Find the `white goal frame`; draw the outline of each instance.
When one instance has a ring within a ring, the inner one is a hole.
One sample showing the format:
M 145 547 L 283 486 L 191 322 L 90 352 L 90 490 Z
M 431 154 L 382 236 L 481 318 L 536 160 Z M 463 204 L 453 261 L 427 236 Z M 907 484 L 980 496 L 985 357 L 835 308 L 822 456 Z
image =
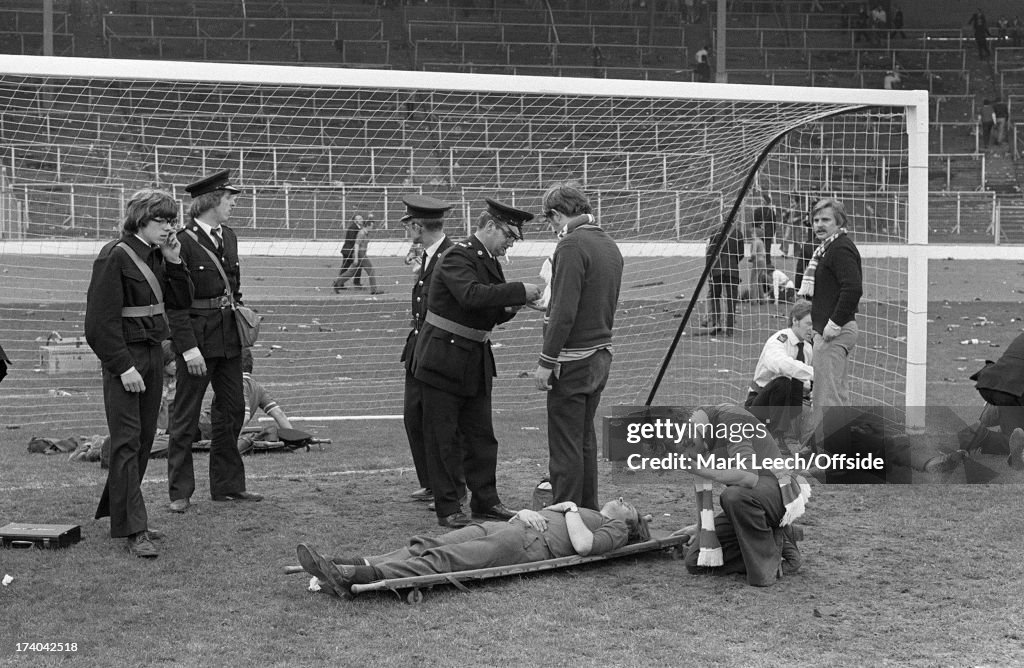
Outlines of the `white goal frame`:
M 914 408 L 926 406 L 928 246 L 928 93 L 924 91 L 900 91 L 652 81 L 513 76 L 432 72 L 206 63 L 1 55 L 0 73 L 33 77 L 99 78 L 209 83 L 276 84 L 286 86 L 355 86 L 382 90 L 427 89 L 489 93 L 496 92 L 629 97 L 702 98 L 726 101 L 791 102 L 837 104 L 865 107 L 874 105 L 904 108 L 908 141 L 907 244 L 878 244 L 866 250 L 866 254 L 907 260 L 906 364 L 905 389 L 908 428 L 919 426 L 923 419 Z M 273 251 L 288 254 L 288 242 L 277 242 Z M 547 244 L 538 244 L 537 252 L 547 252 Z M 96 250 L 86 245 L 88 253 Z

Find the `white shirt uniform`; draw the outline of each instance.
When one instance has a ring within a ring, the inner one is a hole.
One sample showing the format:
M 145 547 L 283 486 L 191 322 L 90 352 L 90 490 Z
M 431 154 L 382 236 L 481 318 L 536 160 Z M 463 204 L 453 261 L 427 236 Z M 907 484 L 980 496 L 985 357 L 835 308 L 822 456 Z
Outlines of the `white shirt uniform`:
M 784 376 L 800 380 L 808 387 L 813 377 L 813 350 L 810 342 L 805 342 L 803 347 L 804 355 L 804 362 L 796 360 L 800 340 L 791 328 L 787 327 L 777 332 L 770 337 L 765 344 L 756 365 L 754 377 L 754 383 L 760 390 L 777 377 Z

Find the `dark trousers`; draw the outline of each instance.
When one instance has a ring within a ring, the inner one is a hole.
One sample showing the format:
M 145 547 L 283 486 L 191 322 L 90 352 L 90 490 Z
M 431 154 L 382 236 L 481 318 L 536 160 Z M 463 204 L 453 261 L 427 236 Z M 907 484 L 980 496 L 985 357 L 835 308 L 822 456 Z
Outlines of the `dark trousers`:
M 721 492 L 720 503 L 724 513 L 715 516 L 715 530 L 723 551 L 723 566 L 711 568 L 698 566 L 699 549 L 695 540 L 685 558 L 686 569 L 692 573 L 711 572 L 717 574 L 746 573 L 748 585 L 769 586 L 776 581 L 781 565 L 782 536 L 777 527 L 786 513 L 777 477 L 769 472 L 760 472 L 757 484 L 752 489 L 737 485 L 727 487 Z
M 805 242 L 794 244 L 794 252 L 797 260 L 795 274 L 794 284 L 797 290 L 801 288 L 804 272 L 807 265 L 813 256 L 815 248 L 814 244 Z
M 466 485 L 472 493 L 471 503 L 473 511 L 484 511 L 500 502 L 496 488 L 496 467 L 498 443 L 493 432 L 490 394 L 468 397 L 456 396 L 421 382 L 423 414 L 429 416 L 423 423 L 424 444 L 431 487 L 434 497 L 437 516 L 441 518 L 460 511 L 459 468 L 463 470 Z
M 612 355 L 608 350 L 599 350 L 586 359 L 562 363 L 558 379 L 552 380 L 552 388 L 547 395 L 549 470 L 554 504 L 572 500 L 577 506 L 599 510 L 597 490 L 597 443 L 594 421 L 602 392 L 608 379 Z
M 727 329 L 733 329 L 737 297 L 737 282 L 724 280 L 711 276 L 709 284 L 709 292 L 708 296 L 710 309 L 709 327 L 723 327 Z M 724 310 L 722 302 L 724 300 Z
M 431 485 L 426 450 L 424 442 L 423 425 L 424 417 L 422 393 L 423 384 L 406 371 L 403 413 L 404 424 L 417 477 L 420 487 L 430 489 Z M 455 476 L 456 487 L 460 498 L 465 494 L 465 479 L 460 458 Z
M 110 537 L 126 537 L 148 529 L 148 517 L 141 489 L 141 482 L 146 470 L 155 434 L 161 398 L 163 370 L 163 354 L 160 345 L 128 344 L 136 369 L 144 379 L 145 391 L 140 393 L 126 391 L 119 375 L 103 370 L 104 405 L 110 437 L 110 456 L 107 480 L 95 515 L 95 519 L 110 516 Z
M 803 382 L 792 378 L 781 376 L 774 379 L 758 392 L 750 391 L 744 405 L 751 413 L 768 426 L 770 432 L 778 438 L 788 430 L 791 420 L 801 412 L 803 404 Z
M 206 358 L 207 375 L 194 376 L 189 373 L 181 354 L 177 358 L 176 395 L 169 427 L 168 460 L 169 491 L 171 500 L 190 498 L 195 490 L 195 478 L 191 444 L 199 438 L 199 422 L 203 397 L 208 385 L 212 385 L 214 397 L 211 407 L 212 434 L 210 456 L 210 492 L 212 497 L 246 491 L 244 464 L 237 446 L 237 439 L 243 425 L 244 409 L 241 364 L 241 357 L 228 358 L 220 357 Z

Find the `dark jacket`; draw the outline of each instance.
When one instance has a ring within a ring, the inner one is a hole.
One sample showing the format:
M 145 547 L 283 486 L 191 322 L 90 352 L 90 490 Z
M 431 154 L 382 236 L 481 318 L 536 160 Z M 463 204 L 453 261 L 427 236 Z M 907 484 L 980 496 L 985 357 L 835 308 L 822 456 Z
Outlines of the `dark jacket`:
M 455 243 L 440 260 L 431 281 L 428 299 L 428 310 L 455 323 L 478 330 L 490 331 L 496 325 L 511 319 L 515 315 L 505 310 L 506 306 L 520 306 L 527 302 L 523 283 L 506 283 L 498 260 L 491 257 L 478 239 L 473 235 L 467 241 Z M 424 323 L 416 340 L 412 369 L 415 378 L 437 389 L 460 396 L 470 397 L 490 394 L 495 373 L 495 364 L 489 341 L 480 342 L 452 333 L 428 323 Z
M 185 263 L 175 264 L 165 263 L 161 251 L 151 248 L 134 234 L 105 244 L 95 260 L 88 290 L 85 323 L 86 340 L 101 361 L 104 369 L 118 376 L 136 364 L 127 345 L 142 343 L 159 346 L 170 334 L 167 318 L 163 314 L 141 317 L 121 317 L 121 307 L 145 306 L 157 303 L 150 285 L 131 257 L 116 245 L 124 240 L 152 270 L 163 291 L 165 309 L 188 308 L 192 299 L 192 285 Z
M 229 308 L 204 308 L 170 310 L 169 315 L 172 337 L 176 350 L 181 354 L 197 346 L 204 358 L 218 357 L 233 358 L 241 355 L 241 345 L 236 328 L 234 311 Z M 194 300 L 204 300 L 226 295 L 223 278 L 204 248 L 217 252 L 213 243 L 203 230 L 193 221 L 177 235 L 181 244 L 181 259 L 188 267 L 194 286 Z M 226 225 L 222 225 L 223 248 L 219 256 L 230 283 L 230 291 L 235 301 L 241 303 L 240 272 L 236 234 Z
M 553 256 L 550 303 L 545 314 L 543 344 L 539 365 L 548 368 L 554 368 L 562 351 L 579 354 L 611 346 L 615 312 L 619 298 L 623 268 L 623 258 L 614 240 L 601 228 L 592 224 L 579 224 L 570 228 L 567 233 L 558 243 Z
M 411 301 L 411 330 L 408 335 L 400 360 L 405 363 L 405 369 L 411 373 L 416 339 L 425 319 L 428 304 L 430 283 L 440 258 L 453 244 L 450 238 L 446 236 L 441 242 L 437 250 L 426 265 L 422 268 L 418 277 L 412 288 Z
M 811 314 L 814 330 L 822 334 L 829 320 L 841 327 L 854 319 L 863 290 L 861 260 L 858 249 L 848 235 L 842 234 L 831 243 L 815 269 L 814 276 L 814 289 Z
M 743 242 L 735 228 L 731 228 L 729 233 L 717 259 L 710 257 L 718 240 L 725 230 L 721 230 L 709 240 L 706 252 L 706 262 L 714 261 L 710 277 L 717 282 L 731 282 L 740 283 L 739 264 L 743 256 Z
M 976 389 L 985 389 L 1003 392 L 1019 397 L 1024 396 L 1024 334 L 1019 334 L 1009 345 L 997 362 L 989 362 L 980 370 L 969 378 L 976 381 Z

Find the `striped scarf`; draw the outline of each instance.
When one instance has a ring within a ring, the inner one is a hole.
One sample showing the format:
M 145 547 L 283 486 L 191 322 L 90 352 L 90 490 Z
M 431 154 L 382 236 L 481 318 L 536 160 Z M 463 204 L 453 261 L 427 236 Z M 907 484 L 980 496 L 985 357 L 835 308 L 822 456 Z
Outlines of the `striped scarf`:
M 699 523 L 697 536 L 699 549 L 697 565 L 712 567 L 724 565 L 722 547 L 716 534 L 711 481 L 698 479 L 695 484 Z M 812 491 L 805 478 L 785 471 L 773 471 L 778 479 L 785 509 L 784 515 L 779 524 L 780 528 L 789 525 L 803 514 Z
M 815 280 L 814 277 L 817 265 L 831 243 L 840 236 L 847 233 L 846 228 L 840 228 L 837 232 L 826 238 L 818 248 L 814 252 L 811 259 L 805 268 L 800 288 L 797 295 L 809 298 L 813 297 Z

